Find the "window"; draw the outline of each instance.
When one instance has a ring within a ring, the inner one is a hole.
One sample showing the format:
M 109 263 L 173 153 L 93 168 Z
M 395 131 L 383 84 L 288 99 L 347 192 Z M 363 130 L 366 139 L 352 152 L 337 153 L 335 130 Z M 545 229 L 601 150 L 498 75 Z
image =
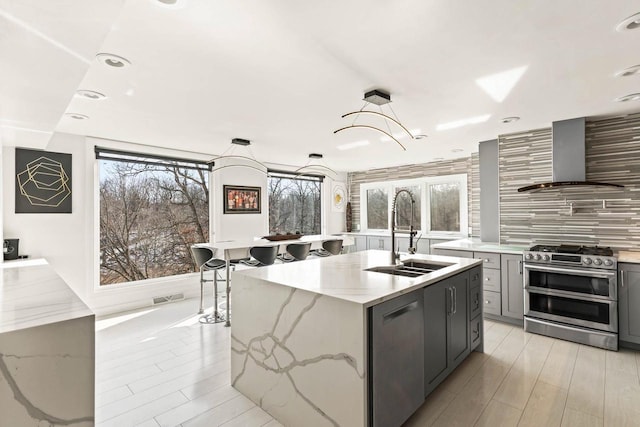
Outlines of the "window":
M 366 191 L 367 217 L 367 221 L 369 229 L 384 229 L 388 228 L 388 203 L 389 205 L 388 196 L 388 191 L 384 188 L 373 188 Z
M 411 222 L 411 199 L 405 191 L 397 194 L 399 190 L 406 189 L 411 193 L 415 202 L 413 208 L 413 226 L 415 230 L 424 230 L 431 233 L 446 234 L 467 234 L 468 215 L 467 210 L 467 175 L 454 175 L 362 184 L 361 189 L 361 225 L 363 230 L 389 230 L 393 199 L 397 193 L 396 208 L 396 229 L 409 229 Z
M 269 228 L 270 234 L 283 234 L 287 233 L 308 234 L 321 234 L 321 190 L 322 178 L 318 176 L 300 175 L 284 172 L 270 171 L 268 178 L 269 222 Z
M 96 156 L 99 160 L 100 246 L 100 285 L 105 285 L 163 277 L 192 272 L 195 267 L 189 249 L 192 244 L 209 241 L 209 212 L 208 165 L 197 162 L 113 151 L 96 147 Z

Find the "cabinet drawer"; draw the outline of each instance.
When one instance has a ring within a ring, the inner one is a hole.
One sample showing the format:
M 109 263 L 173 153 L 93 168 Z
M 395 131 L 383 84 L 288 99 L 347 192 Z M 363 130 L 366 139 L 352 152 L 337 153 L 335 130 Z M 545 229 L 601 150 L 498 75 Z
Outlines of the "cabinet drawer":
M 483 312 L 500 316 L 501 314 L 501 296 L 499 292 L 485 291 L 483 294 Z
M 482 268 L 479 266 L 470 270 L 469 275 L 470 273 L 470 278 L 469 287 L 472 288 L 476 286 L 481 286 L 483 274 Z
M 478 252 L 474 252 L 474 258 L 481 259 L 483 260 L 483 264 L 485 267 L 492 268 L 500 269 L 501 267 L 500 258 L 500 254 L 494 253 Z
M 469 319 L 473 319 L 480 313 L 482 305 L 482 294 L 480 286 L 475 286 L 470 289 L 469 313 Z
M 447 256 L 457 257 L 462 258 L 473 258 L 473 253 L 468 251 L 445 249 L 432 248 L 432 254 Z
M 501 292 L 501 271 L 496 269 L 484 268 L 483 271 L 483 289 L 486 291 Z
M 474 350 L 482 340 L 483 329 L 483 325 L 482 316 L 477 316 L 476 318 L 470 321 L 470 350 Z

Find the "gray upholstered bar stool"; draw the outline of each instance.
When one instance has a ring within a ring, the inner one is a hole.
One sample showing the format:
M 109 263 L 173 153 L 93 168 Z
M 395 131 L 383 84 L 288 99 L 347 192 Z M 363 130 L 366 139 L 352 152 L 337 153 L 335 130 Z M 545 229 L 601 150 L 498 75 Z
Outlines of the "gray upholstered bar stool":
M 274 246 L 257 246 L 250 248 L 249 252 L 252 259 L 247 260 L 243 260 L 239 262 L 244 265 L 257 267 L 264 266 L 272 265 L 275 261 L 278 254 L 278 246 L 276 245 Z
M 311 251 L 309 255 L 313 255 L 323 257 L 327 257 L 333 255 L 339 255 L 342 251 L 342 247 L 343 239 L 332 239 L 330 240 L 326 240 L 322 242 L 322 248 L 316 249 Z
M 224 260 L 218 259 L 214 257 L 214 251 L 210 248 L 206 247 L 192 246 L 190 249 L 196 264 L 200 271 L 200 282 L 201 292 L 200 305 L 198 314 L 204 313 L 203 301 L 204 293 L 204 282 L 214 282 L 214 300 L 213 311 L 211 315 L 205 315 L 200 318 L 200 322 L 210 324 L 224 322 L 226 318 L 218 311 L 217 284 L 219 271 L 225 268 L 226 264 Z M 214 276 L 213 280 L 204 278 L 204 271 L 214 271 Z
M 283 262 L 289 262 L 305 260 L 310 252 L 311 243 L 309 242 L 307 243 L 291 243 L 286 246 L 286 253 L 278 256 L 278 258 Z

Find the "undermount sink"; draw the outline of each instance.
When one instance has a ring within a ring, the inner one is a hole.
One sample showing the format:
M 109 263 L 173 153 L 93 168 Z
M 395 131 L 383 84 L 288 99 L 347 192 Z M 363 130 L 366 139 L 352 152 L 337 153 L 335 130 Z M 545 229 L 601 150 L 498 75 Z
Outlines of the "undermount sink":
M 367 268 L 365 271 L 377 272 L 382 273 L 413 278 L 427 274 L 442 268 L 447 267 L 454 264 L 448 263 L 443 263 L 427 262 L 420 260 L 407 260 L 396 266 L 382 266 Z

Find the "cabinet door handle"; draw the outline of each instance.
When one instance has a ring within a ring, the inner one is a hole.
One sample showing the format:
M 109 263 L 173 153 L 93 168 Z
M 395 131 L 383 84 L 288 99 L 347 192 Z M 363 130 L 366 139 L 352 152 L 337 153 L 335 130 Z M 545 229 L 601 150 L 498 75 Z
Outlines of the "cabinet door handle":
M 455 287 L 453 287 L 453 299 L 454 303 L 453 314 L 456 314 L 457 310 L 457 288 Z
M 621 286 L 623 289 L 624 285 L 624 270 L 622 270 L 620 271 L 621 281 Z
M 453 289 L 451 288 L 447 288 L 449 292 L 449 297 L 450 297 L 448 314 L 451 315 L 453 314 L 453 300 L 454 298 L 453 293 Z
M 519 274 L 522 274 L 523 272 L 523 268 L 522 270 L 523 265 L 523 261 L 521 260 L 518 261 L 519 269 Z

